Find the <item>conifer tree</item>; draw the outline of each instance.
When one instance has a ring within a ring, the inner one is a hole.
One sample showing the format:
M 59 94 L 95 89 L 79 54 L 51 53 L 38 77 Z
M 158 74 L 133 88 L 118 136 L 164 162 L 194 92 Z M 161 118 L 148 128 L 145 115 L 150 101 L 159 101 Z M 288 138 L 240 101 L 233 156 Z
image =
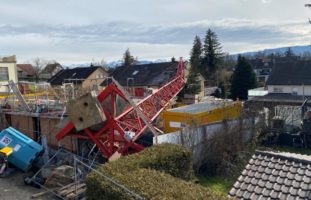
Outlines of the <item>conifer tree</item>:
M 124 54 L 123 57 L 124 66 L 128 66 L 133 64 L 135 63 L 135 59 L 134 58 L 131 54 L 129 49 L 127 49 Z
M 191 55 L 190 60 L 191 67 L 187 81 L 186 87 L 186 91 L 185 92 L 189 94 L 198 94 L 201 90 L 201 88 L 199 78 L 199 70 L 201 63 L 202 46 L 200 38 L 197 36 L 195 36 L 193 47 L 190 54 Z
M 254 72 L 250 64 L 246 59 L 246 58 L 239 56 L 238 59 L 237 65 L 233 74 L 231 82 L 231 98 L 235 100 L 238 98 L 242 100 L 244 100 L 248 99 L 248 90 L 251 89 L 255 88 L 257 85 L 256 77 Z
M 203 54 L 203 58 L 202 62 L 201 71 L 205 76 L 205 77 L 209 77 L 214 74 L 217 70 L 222 61 L 223 54 L 221 45 L 215 32 L 214 32 L 210 29 L 209 28 L 204 39 Z
M 294 53 L 290 47 L 288 47 L 284 54 L 286 58 L 287 57 L 293 57 L 294 55 Z

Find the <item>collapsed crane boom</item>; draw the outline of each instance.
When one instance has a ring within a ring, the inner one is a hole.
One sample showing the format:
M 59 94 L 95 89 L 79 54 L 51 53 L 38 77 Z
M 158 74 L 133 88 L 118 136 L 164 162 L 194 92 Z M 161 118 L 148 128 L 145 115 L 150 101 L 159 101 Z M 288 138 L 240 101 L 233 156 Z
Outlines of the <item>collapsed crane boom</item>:
M 106 158 L 110 158 L 116 151 L 122 154 L 126 154 L 143 150 L 145 147 L 135 142 L 147 127 L 155 134 L 155 130 L 152 125 L 152 123 L 157 117 L 168 103 L 181 91 L 185 84 L 184 75 L 184 62 L 180 59 L 174 79 L 163 86 L 156 92 L 148 96 L 136 105 L 132 101 L 125 90 L 114 79 L 97 97 L 98 101 L 102 104 L 102 109 L 107 119 L 99 130 L 94 130 L 89 127 L 77 132 L 73 123 L 69 122 L 56 136 L 57 140 L 62 140 L 64 137 L 69 136 L 93 141 Z M 131 104 L 122 114 L 118 115 L 117 116 L 117 97 L 118 97 Z

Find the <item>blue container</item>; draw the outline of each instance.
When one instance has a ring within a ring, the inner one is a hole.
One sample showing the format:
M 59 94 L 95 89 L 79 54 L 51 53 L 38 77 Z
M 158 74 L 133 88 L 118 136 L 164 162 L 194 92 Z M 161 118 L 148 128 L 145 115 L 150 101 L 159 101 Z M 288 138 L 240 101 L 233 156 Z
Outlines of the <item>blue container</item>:
M 14 152 L 9 156 L 8 161 L 15 166 L 25 172 L 28 171 L 35 159 L 39 157 L 43 151 L 43 147 L 22 133 L 11 127 L 5 129 L 0 132 L 0 149 L 7 146 L 13 148 Z

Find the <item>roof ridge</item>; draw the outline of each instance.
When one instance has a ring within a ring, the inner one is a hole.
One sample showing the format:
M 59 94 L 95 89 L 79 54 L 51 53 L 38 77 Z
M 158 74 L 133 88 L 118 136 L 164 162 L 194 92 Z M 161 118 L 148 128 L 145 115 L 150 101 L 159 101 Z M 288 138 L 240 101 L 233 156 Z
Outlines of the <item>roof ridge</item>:
M 307 164 L 311 164 L 311 155 L 303 154 L 288 152 L 277 152 L 269 151 L 255 150 L 255 155 L 262 154 L 260 155 L 274 156 L 285 159 L 293 161 L 297 161 L 302 162 Z M 309 160 L 304 157 L 309 157 L 310 160 Z M 301 156 L 299 157 L 294 157 L 296 156 Z

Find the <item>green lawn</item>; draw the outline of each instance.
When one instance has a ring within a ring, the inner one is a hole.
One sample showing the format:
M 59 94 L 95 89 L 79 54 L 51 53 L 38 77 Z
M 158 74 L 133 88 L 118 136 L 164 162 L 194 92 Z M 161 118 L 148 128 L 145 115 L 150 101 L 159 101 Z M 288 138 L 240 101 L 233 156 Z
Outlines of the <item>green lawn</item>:
M 227 195 L 236 180 L 229 180 L 222 178 L 224 177 L 214 176 L 210 176 L 204 175 L 206 176 L 199 176 L 199 181 L 201 185 L 207 187 L 213 191 L 217 193 L 218 193 L 222 194 Z

